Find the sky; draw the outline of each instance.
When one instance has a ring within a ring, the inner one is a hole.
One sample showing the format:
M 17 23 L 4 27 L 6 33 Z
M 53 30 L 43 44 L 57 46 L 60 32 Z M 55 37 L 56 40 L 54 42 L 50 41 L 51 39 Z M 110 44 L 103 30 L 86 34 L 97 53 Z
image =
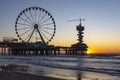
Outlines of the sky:
M 3 37 L 13 37 L 18 38 L 16 37 L 15 28 L 15 21 L 19 13 L 23 10 L 29 7 L 35 6 L 43 8 L 50 12 L 54 18 L 56 23 L 56 31 L 55 36 L 51 43 L 50 42 L 51 45 L 60 46 L 70 46 L 70 45 L 78 42 L 77 39 L 78 38 L 77 35 L 76 27 L 79 23 L 79 21 L 68 22 L 68 20 L 78 20 L 81 18 L 85 19 L 85 21 L 82 21 L 82 25 L 85 27 L 84 34 L 84 39 L 83 37 L 84 43 L 86 43 L 87 44 L 89 48 L 88 47 L 89 52 L 100 53 L 120 53 L 120 4 L 119 6 L 120 0 L 0 0 L 0 41 L 2 41 Z

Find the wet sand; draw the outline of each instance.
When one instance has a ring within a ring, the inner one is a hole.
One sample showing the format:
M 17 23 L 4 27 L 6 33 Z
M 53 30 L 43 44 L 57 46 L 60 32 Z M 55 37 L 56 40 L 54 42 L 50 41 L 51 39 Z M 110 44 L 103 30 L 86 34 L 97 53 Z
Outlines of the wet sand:
M 14 72 L 4 71 L 0 71 L 0 80 L 62 80 L 64 79 L 60 79 L 48 77 L 38 75 L 34 75 L 25 73 Z

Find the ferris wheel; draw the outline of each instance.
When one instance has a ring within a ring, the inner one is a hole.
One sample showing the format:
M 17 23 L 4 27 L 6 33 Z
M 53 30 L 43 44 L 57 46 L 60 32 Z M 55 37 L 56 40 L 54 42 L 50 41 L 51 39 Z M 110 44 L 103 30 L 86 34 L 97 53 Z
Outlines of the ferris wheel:
M 22 40 L 22 42 L 34 43 L 35 42 L 41 42 L 47 44 L 50 42 L 51 42 L 51 41 L 55 35 L 56 30 L 56 26 L 55 21 L 51 14 L 46 10 L 42 8 L 38 7 L 30 7 L 25 9 L 24 9 L 18 16 L 15 23 L 15 29 L 17 36 L 20 39 L 18 40 Z

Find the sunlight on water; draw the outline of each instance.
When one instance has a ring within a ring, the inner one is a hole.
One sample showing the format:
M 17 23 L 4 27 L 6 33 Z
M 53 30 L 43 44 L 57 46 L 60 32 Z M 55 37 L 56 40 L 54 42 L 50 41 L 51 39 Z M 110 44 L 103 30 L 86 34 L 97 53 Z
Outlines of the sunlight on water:
M 64 55 L 66 56 L 0 56 L 0 70 L 5 70 L 21 72 L 34 74 L 36 75 L 40 75 L 54 77 L 63 79 L 68 80 L 120 80 L 120 64 L 119 57 L 115 58 L 108 57 L 88 56 L 68 56 Z
M 97 73 L 91 72 L 83 72 L 82 74 L 82 78 L 80 79 L 85 80 L 83 79 L 87 80 L 85 79 L 90 80 L 119 80 L 119 78 L 117 77 L 104 74 Z
M 15 71 L 20 72 L 29 73 L 39 75 L 54 77 L 62 79 L 71 80 L 119 80 L 119 78 L 114 76 L 112 76 L 105 74 L 98 73 L 86 71 L 79 71 L 66 69 L 52 68 L 48 67 L 38 66 L 26 65 L 28 66 L 24 65 L 20 65 L 8 64 L 0 64 L 0 68 L 3 70 Z

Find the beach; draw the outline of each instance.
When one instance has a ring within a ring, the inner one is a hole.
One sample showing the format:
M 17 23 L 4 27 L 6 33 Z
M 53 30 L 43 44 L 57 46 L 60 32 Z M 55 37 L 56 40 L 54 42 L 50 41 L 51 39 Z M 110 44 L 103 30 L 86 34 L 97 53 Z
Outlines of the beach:
M 64 79 L 60 79 L 48 77 L 38 75 L 34 75 L 25 73 L 14 72 L 6 71 L 0 71 L 0 80 L 62 80 Z

